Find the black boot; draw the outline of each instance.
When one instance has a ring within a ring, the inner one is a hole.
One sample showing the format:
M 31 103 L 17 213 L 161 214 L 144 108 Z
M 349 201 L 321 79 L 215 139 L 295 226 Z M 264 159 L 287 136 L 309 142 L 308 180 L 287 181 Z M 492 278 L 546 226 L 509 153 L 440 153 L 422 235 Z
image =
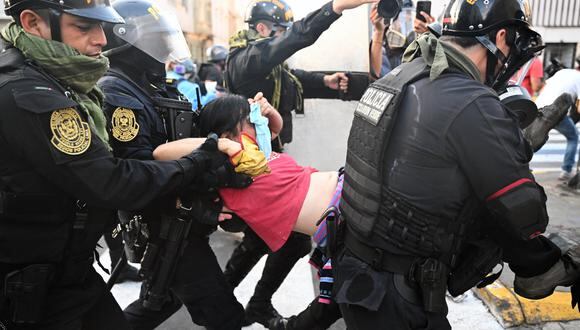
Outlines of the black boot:
M 298 260 L 310 252 L 312 246 L 310 236 L 297 233 L 293 233 L 283 247 L 276 252 L 269 255 L 266 262 L 262 275 L 262 277 L 256 286 L 254 294 L 246 307 L 246 326 L 256 322 L 261 323 L 264 327 L 268 327 L 270 320 L 279 318 L 281 317 L 271 303 L 271 299 L 295 264 Z
M 236 288 L 240 283 L 257 263 L 268 251 L 266 244 L 249 228 L 244 231 L 244 237 L 242 241 L 234 250 L 225 267 L 224 274 L 226 280 L 232 288 Z
M 297 315 L 292 316 L 288 318 L 279 318 L 270 320 L 268 328 L 271 330 L 323 330 L 327 329 L 338 320 L 343 317 L 337 304 L 333 301 L 329 304 L 325 304 L 318 302 L 318 297 L 310 303 L 308 307 Z

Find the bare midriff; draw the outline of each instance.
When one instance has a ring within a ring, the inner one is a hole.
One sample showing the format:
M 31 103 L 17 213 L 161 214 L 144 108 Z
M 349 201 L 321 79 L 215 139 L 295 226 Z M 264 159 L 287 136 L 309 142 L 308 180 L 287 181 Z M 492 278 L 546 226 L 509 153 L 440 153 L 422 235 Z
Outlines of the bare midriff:
M 316 231 L 317 227 L 316 224 L 329 205 L 335 192 L 338 181 L 338 172 L 334 171 L 332 172 L 315 172 L 311 174 L 309 189 L 299 214 L 297 221 L 293 230 L 299 232 L 309 235 L 313 235 Z

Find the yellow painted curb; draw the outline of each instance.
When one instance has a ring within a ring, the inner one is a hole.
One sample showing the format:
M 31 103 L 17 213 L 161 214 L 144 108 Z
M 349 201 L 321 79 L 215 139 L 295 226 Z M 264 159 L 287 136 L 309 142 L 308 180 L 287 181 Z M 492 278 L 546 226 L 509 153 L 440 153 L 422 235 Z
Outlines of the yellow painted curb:
M 571 298 L 569 292 L 555 292 L 549 297 L 539 300 L 532 300 L 521 297 L 514 293 L 513 289 L 506 287 L 498 281 L 489 286 L 481 289 L 474 289 L 477 296 L 487 305 L 491 312 L 504 327 L 511 327 L 523 325 L 529 325 L 548 322 L 567 321 L 576 320 L 580 319 L 580 311 L 571 308 L 570 302 Z
M 524 324 L 525 318 L 516 295 L 510 290 L 504 286 L 498 281 L 497 281 L 492 284 L 481 289 L 475 289 L 476 295 L 487 305 L 491 312 L 503 327 L 512 327 Z
M 580 319 L 580 311 L 571 308 L 571 297 L 569 292 L 559 292 L 557 291 L 549 297 L 539 300 L 531 300 L 518 296 L 522 310 L 526 318 L 527 324 L 535 324 L 544 322 L 559 321 L 567 321 Z

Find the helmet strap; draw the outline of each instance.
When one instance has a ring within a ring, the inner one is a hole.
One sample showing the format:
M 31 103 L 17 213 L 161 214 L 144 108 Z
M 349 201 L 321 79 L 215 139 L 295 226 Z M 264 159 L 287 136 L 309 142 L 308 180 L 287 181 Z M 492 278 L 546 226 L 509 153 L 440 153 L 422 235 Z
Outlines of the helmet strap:
M 54 9 L 50 9 L 48 10 L 49 14 L 49 22 L 51 30 L 51 36 L 52 40 L 60 42 L 62 42 L 61 23 L 61 19 L 62 13 L 59 11 Z
M 498 60 L 501 64 L 501 65 L 505 65 L 507 58 L 495 44 L 487 35 L 474 37 L 488 50 L 487 63 L 485 82 L 486 86 L 491 86 L 495 83 L 497 73 L 496 72 L 497 65 Z M 495 35 L 491 37 L 495 40 Z M 489 53 L 491 53 L 491 57 Z

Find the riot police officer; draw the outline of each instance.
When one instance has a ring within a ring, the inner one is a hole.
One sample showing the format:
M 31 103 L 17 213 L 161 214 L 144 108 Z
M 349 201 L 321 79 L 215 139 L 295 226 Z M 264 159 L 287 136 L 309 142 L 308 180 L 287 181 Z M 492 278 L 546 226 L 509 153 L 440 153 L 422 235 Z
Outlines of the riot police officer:
M 318 38 L 332 23 L 338 19 L 344 10 L 354 8 L 365 3 L 376 2 L 376 0 L 335 0 L 326 4 L 303 19 L 294 22 L 291 7 L 284 1 L 258 0 L 249 5 L 245 20 L 248 24 L 249 29 L 240 31 L 230 39 L 230 52 L 227 60 L 225 78 L 226 87 L 232 92 L 252 98 L 257 92 L 262 92 L 283 117 L 284 126 L 277 140 L 273 141 L 273 148 L 280 152 L 284 144 L 292 141 L 292 110 L 303 114 L 303 97 L 318 97 L 329 90 L 346 90 L 349 81 L 344 73 L 328 75 L 296 69 L 289 69 L 285 61 L 297 51 L 314 43 Z M 310 237 L 294 232 L 281 249 L 268 257 L 262 277 L 256 287 L 254 294 L 246 307 L 246 324 L 258 322 L 267 327 L 269 320 L 281 317 L 271 304 L 271 298 L 296 262 L 311 250 Z M 234 251 L 225 269 L 226 277 L 232 286 L 237 286 L 257 262 L 268 250 L 265 244 L 251 229 L 246 229 L 243 241 Z
M 100 106 L 103 95 L 94 85 L 108 67 L 108 61 L 100 54 L 107 40 L 101 26 L 104 21 L 113 25 L 124 21 L 106 0 L 92 1 L 68 0 L 6 0 L 5 13 L 16 20 L 2 30 L 0 62 L 0 141 L 0 257 L 0 324 L 10 329 L 127 329 L 128 325 L 118 305 L 93 267 L 94 251 L 98 240 L 109 227 L 116 208 L 141 208 L 155 198 L 171 192 L 192 187 L 203 172 L 220 164 L 211 160 L 219 154 L 210 150 L 209 144 L 178 161 L 163 162 L 115 159 L 109 151 L 104 116 Z
M 341 210 L 344 223 L 344 245 L 336 259 L 335 296 L 348 326 L 359 329 L 391 328 L 396 329 L 451 329 L 446 317 L 445 291 L 458 295 L 481 281 L 500 260 L 505 260 L 517 275 L 526 277 L 542 274 L 559 260 L 561 251 L 541 234 L 545 230 L 548 220 L 543 189 L 535 181 L 528 166 L 532 152 L 511 112 L 501 104 L 495 91 L 503 88 L 510 77 L 542 48 L 541 37 L 529 27 L 530 7 L 526 0 L 494 0 L 484 1 L 452 0 L 444 12 L 442 37 L 424 33 L 408 48 L 405 63 L 369 87 L 357 107 L 349 139 Z
M 178 103 L 179 97 L 176 92 L 165 85 L 165 62 L 178 61 L 191 57 L 180 27 L 173 13 L 147 0 L 119 0 L 113 3 L 113 7 L 125 20 L 124 24 L 107 24 L 103 27 L 109 40 L 105 54 L 111 60 L 111 67 L 98 84 L 106 95 L 104 108 L 110 128 L 111 143 L 115 155 L 121 158 L 144 159 L 153 159 L 153 149 L 176 136 L 172 125 L 166 125 L 171 119 L 160 111 L 161 100 L 166 103 Z M 140 298 L 125 308 L 125 314 L 132 327 L 138 329 L 153 329 L 185 304 L 194 322 L 213 329 L 240 329 L 243 318 L 243 308 L 237 301 L 230 286 L 226 282 L 214 254 L 209 245 L 209 235 L 216 229 L 215 225 L 201 224 L 194 222 L 187 236 L 187 244 L 177 264 L 173 279 L 169 279 L 166 301 L 160 305 L 156 302 L 152 303 L 148 298 L 160 293 L 153 293 L 153 282 L 158 280 L 156 270 L 146 272 Z M 173 212 L 176 202 L 158 201 L 137 212 L 149 226 L 150 246 L 162 246 L 163 227 L 150 225 L 177 215 Z M 143 268 L 150 256 L 146 253 L 142 263 Z M 192 109 L 189 103 L 185 108 Z M 119 214 L 127 216 L 125 211 Z
M 201 65 L 198 74 L 200 80 L 206 83 L 211 82 L 215 82 L 217 87 L 224 88 L 223 79 L 223 73 L 225 69 L 225 64 L 228 53 L 228 50 L 224 46 L 220 45 L 212 45 L 207 51 L 208 62 Z

